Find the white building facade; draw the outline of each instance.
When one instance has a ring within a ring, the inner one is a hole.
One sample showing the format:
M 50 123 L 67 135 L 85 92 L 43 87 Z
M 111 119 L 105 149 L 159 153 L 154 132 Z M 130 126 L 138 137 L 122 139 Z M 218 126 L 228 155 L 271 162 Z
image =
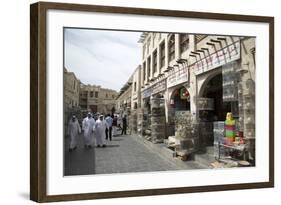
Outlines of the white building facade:
M 166 126 L 163 135 L 164 139 L 170 136 L 176 135 L 176 130 L 177 124 L 175 118 L 179 113 L 183 113 L 187 111 L 191 119 L 190 123 L 198 124 L 198 129 L 205 132 L 197 134 L 201 137 L 192 139 L 193 146 L 212 146 L 214 141 L 213 130 L 213 121 L 225 121 L 226 113 L 231 112 L 236 120 L 237 131 L 244 133 L 244 137 L 248 144 L 251 144 L 250 152 L 250 157 L 254 158 L 255 124 L 254 110 L 255 100 L 255 38 L 251 37 L 221 36 L 168 33 L 153 33 L 144 32 L 141 37 L 140 41 L 143 45 L 142 62 L 140 68 L 140 98 L 142 116 L 138 115 L 138 121 L 144 121 L 142 128 L 142 134 L 146 136 L 146 130 L 151 130 L 151 120 L 153 115 L 152 110 L 152 103 L 153 99 L 163 99 L 159 106 L 163 106 L 165 111 L 165 118 Z

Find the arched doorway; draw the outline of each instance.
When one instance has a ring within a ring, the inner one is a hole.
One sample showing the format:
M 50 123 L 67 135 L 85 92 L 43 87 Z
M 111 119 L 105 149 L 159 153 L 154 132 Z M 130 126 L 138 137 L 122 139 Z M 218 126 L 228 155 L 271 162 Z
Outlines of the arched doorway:
M 203 98 L 203 99 L 207 99 L 211 101 L 213 105 L 205 109 L 199 108 L 200 130 L 199 128 L 200 136 L 200 146 L 202 150 L 205 150 L 206 145 L 207 146 L 213 146 L 214 141 L 213 128 L 213 122 L 216 121 L 224 121 L 226 117 L 226 113 L 231 111 L 231 102 L 224 102 L 223 99 L 223 80 L 222 74 L 221 72 L 217 73 L 205 80 L 204 84 L 203 84 L 199 93 L 199 100 Z
M 182 87 L 175 89 L 172 93 L 170 100 L 170 104 L 173 109 L 174 107 L 174 111 L 179 111 L 190 110 L 190 95 L 187 89 L 183 86 Z
M 201 89 L 200 96 L 200 97 L 213 99 L 214 104 L 213 109 L 207 110 L 200 110 L 199 113 L 199 117 L 201 120 L 208 121 L 224 121 L 226 116 L 226 113 L 231 111 L 231 103 L 229 102 L 224 102 L 223 99 L 222 75 L 222 74 L 223 73 L 220 73 L 212 77 L 204 83 Z
M 173 90 L 170 97 L 168 113 L 168 128 L 167 130 L 168 136 L 174 136 L 175 134 L 175 117 L 176 111 L 190 111 L 190 94 L 186 88 L 187 87 L 182 86 Z

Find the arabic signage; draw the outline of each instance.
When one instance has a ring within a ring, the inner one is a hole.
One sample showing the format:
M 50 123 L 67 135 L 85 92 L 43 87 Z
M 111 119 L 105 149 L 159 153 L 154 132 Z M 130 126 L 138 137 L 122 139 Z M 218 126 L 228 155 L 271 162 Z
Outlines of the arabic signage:
M 169 72 L 169 75 L 167 79 L 167 86 L 168 88 L 188 81 L 188 69 L 186 68 L 175 68 L 173 71 Z
M 142 97 L 145 98 L 150 97 L 152 95 L 160 92 L 166 90 L 166 79 L 163 80 L 156 83 L 150 87 L 146 89 L 142 92 Z
M 196 62 L 190 66 L 190 69 L 193 70 L 196 75 L 198 75 L 213 69 L 221 66 L 230 62 L 240 59 L 240 41 L 238 41 L 204 58 Z
M 145 98 L 150 97 L 152 94 L 152 87 L 150 87 L 146 89 L 142 92 L 142 97 Z
M 161 81 L 160 81 L 156 83 L 152 86 L 152 94 L 155 94 L 160 92 L 166 90 L 166 79 Z

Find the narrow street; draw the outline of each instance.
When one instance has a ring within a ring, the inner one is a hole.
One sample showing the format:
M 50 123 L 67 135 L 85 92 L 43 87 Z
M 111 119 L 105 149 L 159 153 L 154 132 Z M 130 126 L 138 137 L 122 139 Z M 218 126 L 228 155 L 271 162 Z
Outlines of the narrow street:
M 95 150 L 94 148 L 90 149 L 84 149 L 83 138 L 83 134 L 80 134 L 79 136 L 77 149 L 71 152 L 70 153 L 68 149 L 69 147 L 69 138 L 66 138 L 64 142 L 65 142 L 65 146 L 64 153 L 65 154 L 64 159 L 64 176 L 79 175 L 84 175 L 95 174 Z
M 121 173 L 138 172 L 159 171 L 191 169 L 203 168 L 200 165 L 193 161 L 183 162 L 177 159 L 164 157 L 151 147 L 146 145 L 143 141 L 136 136 L 128 135 L 118 135 L 113 137 L 112 141 L 106 141 L 107 147 L 101 148 L 84 149 L 83 144 L 82 135 L 79 139 L 79 144 L 77 149 L 72 152 L 68 152 L 68 149 L 65 149 L 65 176 L 74 175 L 101 174 Z M 68 141 L 65 146 L 68 147 Z

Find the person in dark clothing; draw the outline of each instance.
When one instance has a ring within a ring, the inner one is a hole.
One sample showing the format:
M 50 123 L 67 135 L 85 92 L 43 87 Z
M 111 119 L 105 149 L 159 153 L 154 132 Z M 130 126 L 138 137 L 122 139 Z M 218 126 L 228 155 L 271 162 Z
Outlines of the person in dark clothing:
M 108 138 L 111 142 L 112 138 L 112 126 L 113 120 L 110 116 L 109 113 L 105 119 L 106 123 L 107 123 L 107 127 L 105 131 L 106 135 L 106 140 L 108 140 Z
M 125 114 L 124 117 L 122 119 L 123 124 L 122 131 L 121 135 L 124 135 L 122 134 L 126 135 L 127 127 L 127 119 Z

